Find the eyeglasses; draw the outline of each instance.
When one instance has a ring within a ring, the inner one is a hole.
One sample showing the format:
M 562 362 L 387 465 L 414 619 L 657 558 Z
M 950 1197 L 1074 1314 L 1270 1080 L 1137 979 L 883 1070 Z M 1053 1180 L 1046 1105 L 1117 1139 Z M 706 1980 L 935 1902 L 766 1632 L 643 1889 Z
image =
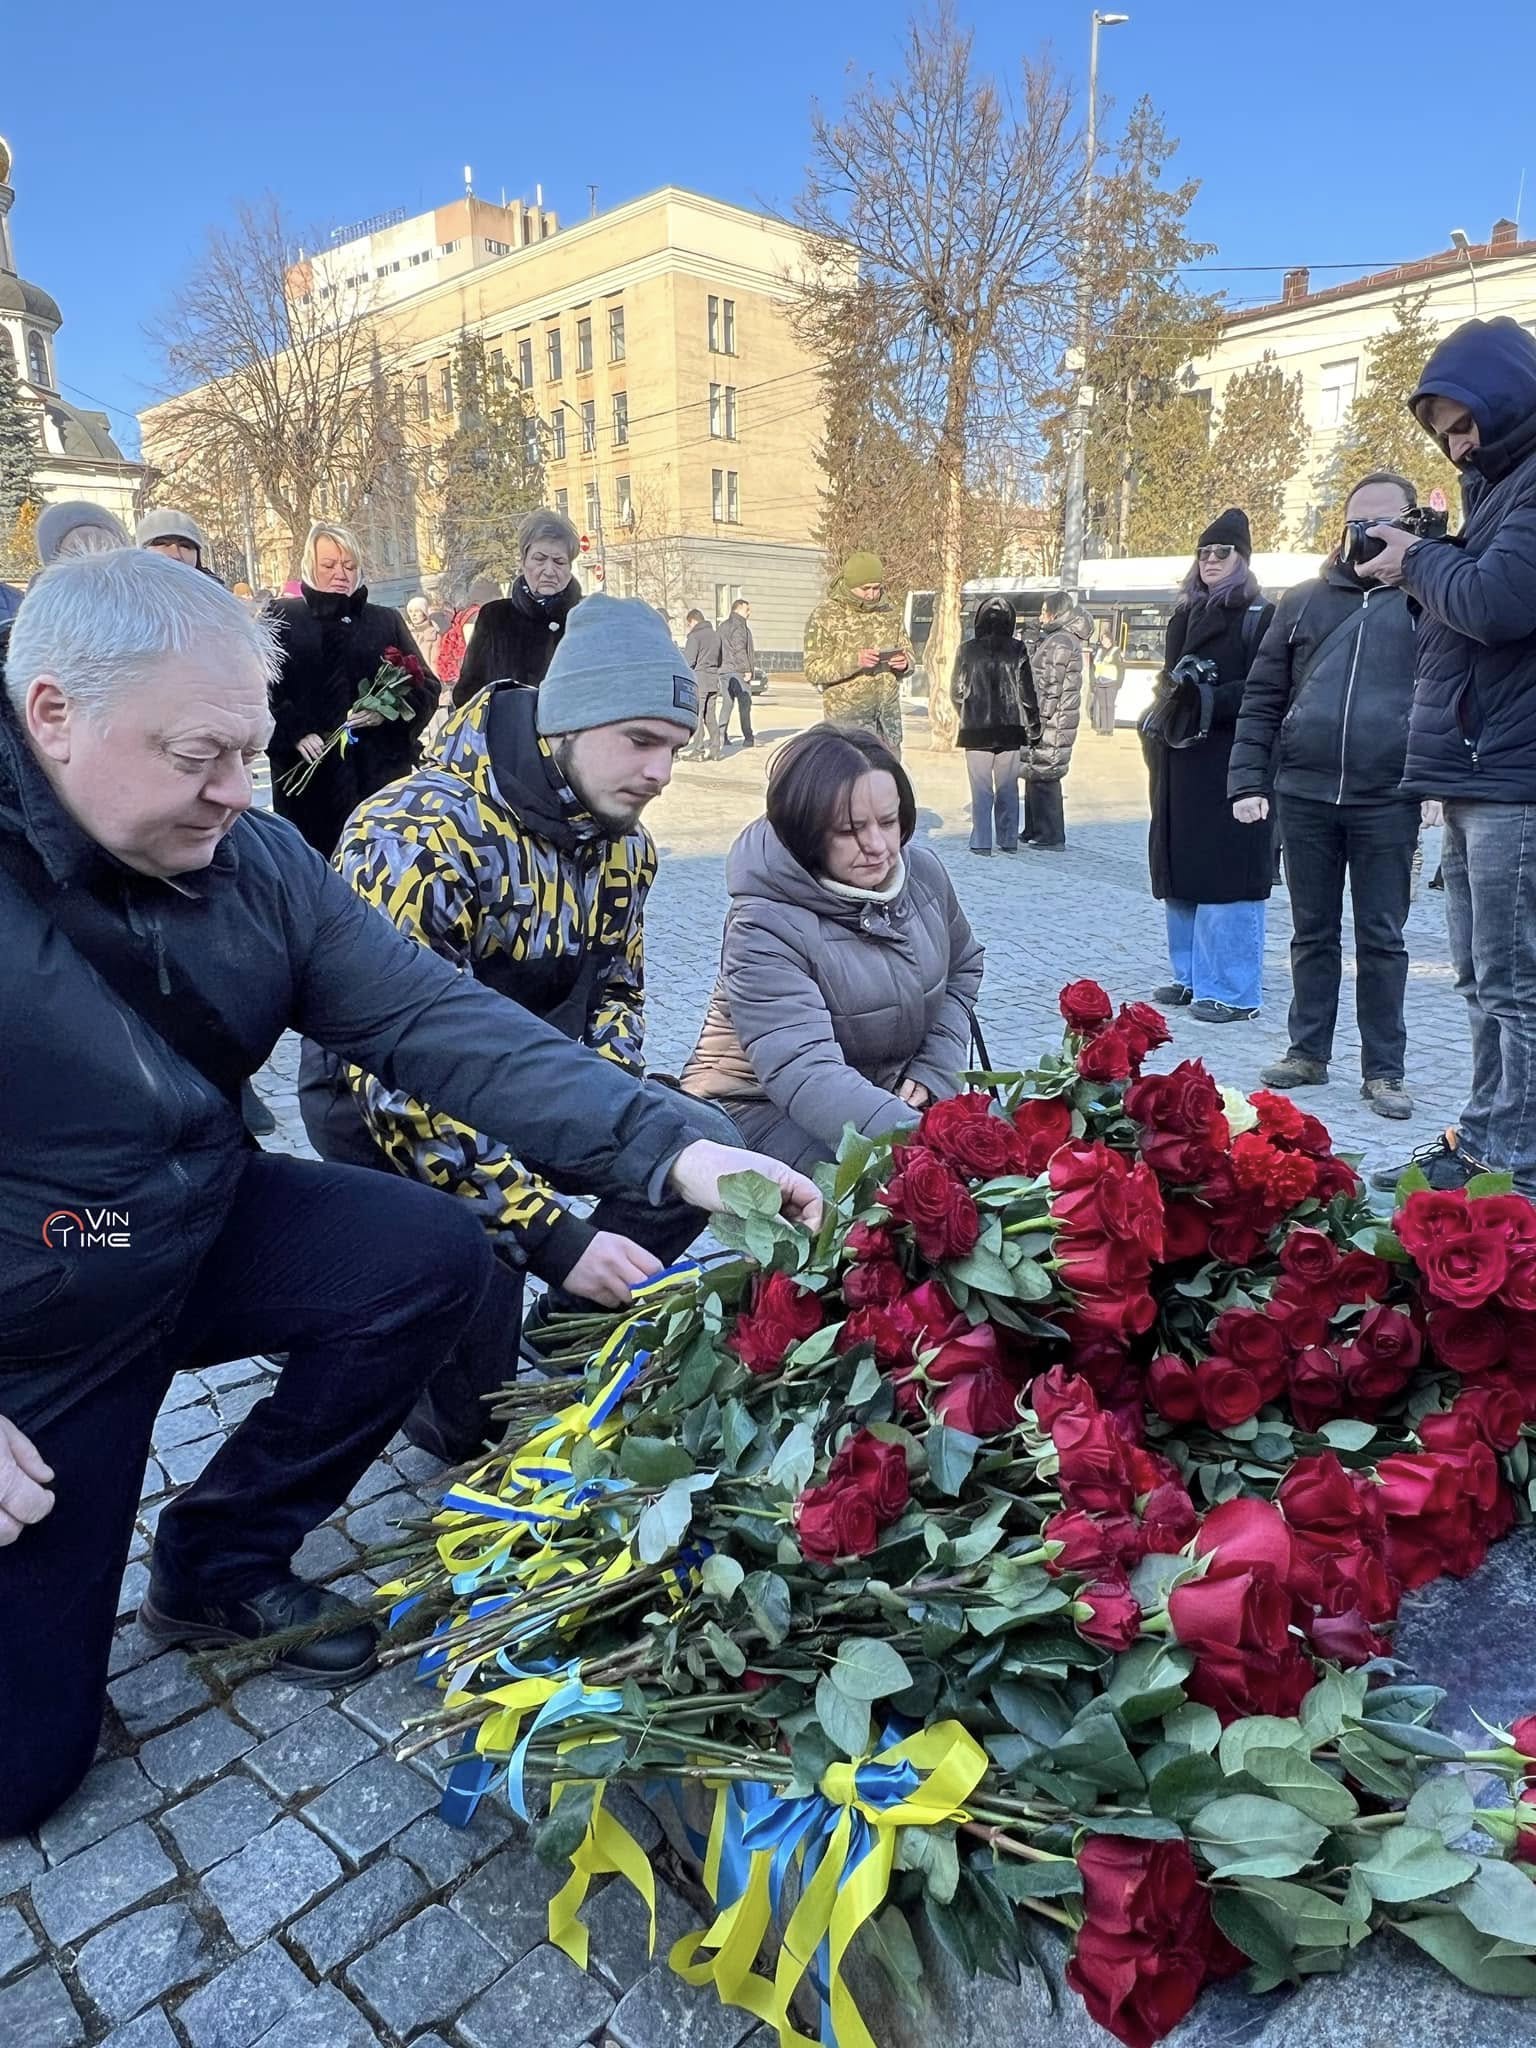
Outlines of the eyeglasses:
M 1200 547 L 1197 552 L 1198 561 L 1220 563 L 1227 561 L 1234 552 L 1234 544 L 1215 544 Z

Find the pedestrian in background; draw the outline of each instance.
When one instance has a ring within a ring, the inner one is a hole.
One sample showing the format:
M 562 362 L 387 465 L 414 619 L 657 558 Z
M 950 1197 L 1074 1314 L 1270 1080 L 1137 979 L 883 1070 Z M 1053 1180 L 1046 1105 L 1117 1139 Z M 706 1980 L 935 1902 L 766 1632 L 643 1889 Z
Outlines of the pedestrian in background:
M 1226 794 L 1232 745 L 1248 671 L 1273 613 L 1251 572 L 1251 531 L 1246 513 L 1232 507 L 1205 529 L 1167 630 L 1165 662 L 1154 704 L 1141 722 L 1152 799 L 1149 848 L 1152 894 L 1164 902 L 1173 982 L 1154 991 L 1154 1000 L 1173 1007 L 1187 1006 L 1200 1022 L 1227 1023 L 1255 1017 L 1261 1005 L 1265 906 L 1274 881 L 1270 830 L 1238 823 Z M 1206 672 L 1179 677 L 1180 664 L 1187 660 Z
M 109 511 L 89 501 L 60 501 L 45 506 L 38 517 L 34 537 L 40 563 L 44 568 L 56 561 L 133 545 L 125 528 Z
M 1287 1055 L 1260 1074 L 1265 1086 L 1286 1091 L 1327 1083 L 1342 976 L 1343 891 L 1347 874 L 1353 910 L 1356 969 L 1355 1009 L 1361 1042 L 1362 1092 L 1378 1115 L 1401 1119 L 1413 1114 L 1404 1083 L 1408 954 L 1404 939 L 1422 806 L 1400 794 L 1413 689 L 1415 622 L 1404 594 L 1364 581 L 1336 547 L 1320 575 L 1283 595 L 1249 672 L 1231 752 L 1227 791 L 1238 823 L 1268 830 L 1272 796 L 1285 841 L 1293 931 L 1290 953 L 1293 986 Z M 1345 506 L 1349 521 L 1392 521 L 1418 501 L 1411 481 L 1394 473 L 1376 472 L 1357 483 Z
M 692 742 L 681 757 L 687 759 L 718 760 L 723 756 L 724 746 L 720 717 L 722 666 L 721 635 L 701 610 L 692 607 L 686 615 L 685 657 L 698 682 L 699 720 Z
M 1033 662 L 1033 678 L 1039 717 L 1039 734 L 1030 746 L 1024 766 L 1024 813 L 1021 843 L 1042 851 L 1065 850 L 1064 784 L 1080 724 L 1087 644 L 1091 626 L 1090 617 L 1063 592 L 1045 601 L 1041 615 L 1048 630 L 1036 649 Z
M 751 607 L 747 599 L 739 596 L 732 604 L 725 620 L 720 623 L 724 680 L 726 694 L 721 724 L 722 740 L 728 742 L 733 708 L 739 712 L 744 747 L 756 746 L 752 720 L 752 683 L 755 671 L 755 644 L 750 625 Z
M 1116 729 L 1116 702 L 1124 679 L 1125 663 L 1110 619 L 1099 619 L 1090 644 L 1092 679 L 1090 707 L 1091 723 L 1096 736 L 1112 737 Z
M 912 647 L 885 593 L 883 563 L 878 555 L 860 550 L 849 557 L 827 595 L 806 622 L 804 663 L 806 679 L 823 693 L 825 718 L 831 723 L 875 732 L 899 759 L 902 742 L 901 680 L 915 667 Z
M 580 540 L 572 523 L 553 509 L 539 508 L 524 520 L 518 534 L 519 572 L 505 598 L 497 596 L 482 603 L 452 694 L 453 704 L 460 705 L 489 684 L 502 682 L 536 689 L 546 673 L 570 615 L 584 593 L 573 569 Z
M 989 856 L 995 841 L 998 852 L 1015 854 L 1019 836 L 1019 780 L 1021 749 L 1040 739 L 1041 723 L 1028 653 L 1016 632 L 1015 606 L 1003 596 L 985 598 L 977 612 L 972 636 L 956 652 L 950 693 L 958 718 L 957 744 L 965 753 L 970 789 L 972 820 L 969 850 L 976 855 Z
M 426 597 L 419 593 L 408 600 L 405 609 L 406 620 L 419 647 L 424 664 L 436 675 L 436 657 L 441 634 L 429 608 Z

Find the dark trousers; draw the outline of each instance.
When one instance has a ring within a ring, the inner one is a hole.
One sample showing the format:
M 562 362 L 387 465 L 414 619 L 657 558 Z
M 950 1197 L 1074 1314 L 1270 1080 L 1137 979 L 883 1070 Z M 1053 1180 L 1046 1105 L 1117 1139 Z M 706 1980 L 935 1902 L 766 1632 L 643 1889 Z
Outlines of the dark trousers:
M 223 1229 L 200 1264 L 180 1315 L 162 1342 L 33 1431 L 25 1398 L 5 1407 L 56 1473 L 54 1510 L 0 1555 L 0 1838 L 34 1827 L 68 1795 L 90 1767 L 98 1738 L 117 1603 L 157 1411 L 175 1372 L 282 1350 L 288 1357 L 269 1397 L 257 1402 L 195 1482 L 160 1515 L 154 1554 L 155 1587 L 174 1609 L 180 1597 L 237 1599 L 279 1580 L 305 1535 L 338 1507 L 397 1430 L 430 1375 L 474 1317 L 493 1265 L 488 1240 L 468 1206 L 406 1180 L 253 1151 Z M 48 1387 L 31 1396 L 39 1413 L 57 1397 Z
M 1341 930 L 1346 873 L 1351 896 L 1356 954 L 1356 1010 L 1364 1079 L 1403 1077 L 1407 1046 L 1403 1004 L 1409 959 L 1403 933 L 1410 902 L 1412 860 L 1419 833 L 1419 803 L 1394 800 L 1356 805 L 1338 805 L 1281 795 L 1277 801 L 1293 920 L 1291 951 L 1293 997 L 1289 1017 L 1290 1049 L 1322 1063 L 1331 1059 L 1342 972 Z
M 728 740 L 733 709 L 738 711 L 743 741 L 749 745 L 756 744 L 752 716 L 752 697 L 750 689 L 743 679 L 733 675 L 726 682 L 727 700 L 721 725 L 722 741 Z
M 1104 680 L 1094 679 L 1090 697 L 1090 718 L 1093 731 L 1100 736 L 1113 736 L 1116 729 L 1116 704 L 1120 683 L 1113 679 Z
M 684 751 L 683 758 L 718 759 L 724 746 L 720 713 L 721 692 L 718 686 L 700 686 L 701 703 L 700 722 L 692 741 Z
M 1066 845 L 1063 787 L 1062 779 L 1044 780 L 1026 778 L 1023 787 L 1024 793 L 1022 841 L 1039 846 L 1059 847 Z

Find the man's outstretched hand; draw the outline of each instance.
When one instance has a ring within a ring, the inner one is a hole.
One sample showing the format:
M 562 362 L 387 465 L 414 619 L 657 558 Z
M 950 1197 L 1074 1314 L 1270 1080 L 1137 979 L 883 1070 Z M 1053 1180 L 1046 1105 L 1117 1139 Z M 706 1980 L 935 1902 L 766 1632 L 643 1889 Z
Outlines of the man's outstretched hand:
M 54 1495 L 49 1486 L 55 1476 L 27 1437 L 4 1416 L 0 1416 L 0 1547 L 14 1542 L 27 1526 L 41 1522 L 54 1507 Z
M 740 1173 L 755 1172 L 774 1182 L 784 1193 L 783 1214 L 789 1220 L 815 1232 L 822 1222 L 822 1196 L 811 1180 L 775 1159 L 708 1141 L 698 1141 L 686 1148 L 674 1163 L 669 1177 L 675 1192 L 698 1209 L 714 1212 L 723 1206 L 720 1190 L 721 1178 Z

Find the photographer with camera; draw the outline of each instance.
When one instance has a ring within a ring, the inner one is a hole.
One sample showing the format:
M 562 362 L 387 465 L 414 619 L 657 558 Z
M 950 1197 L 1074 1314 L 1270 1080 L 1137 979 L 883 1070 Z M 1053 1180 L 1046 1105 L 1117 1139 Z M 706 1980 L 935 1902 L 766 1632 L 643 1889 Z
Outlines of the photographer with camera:
M 1512 319 L 1463 323 L 1433 353 L 1409 402 L 1416 418 L 1462 473 L 1463 528 L 1452 540 L 1426 538 L 1378 523 L 1368 530 L 1383 548 L 1358 569 L 1364 579 L 1405 592 L 1419 608 L 1415 691 L 1409 728 L 1403 793 L 1443 802 L 1447 925 L 1458 990 L 1469 1005 L 1473 1084 L 1459 1123 L 1416 1158 L 1434 1187 L 1457 1188 L 1485 1168 L 1511 1173 L 1518 1190 L 1536 1195 L 1536 341 Z M 1373 1176 L 1376 1186 L 1393 1186 L 1401 1167 Z
M 1261 1003 L 1265 905 L 1273 884 L 1272 834 L 1237 824 L 1226 796 L 1229 762 L 1245 678 L 1273 612 L 1251 572 L 1251 531 L 1246 513 L 1231 507 L 1206 529 L 1167 629 L 1164 672 L 1140 728 L 1149 771 L 1151 810 L 1149 849 L 1152 894 L 1165 902 L 1172 982 L 1153 991 L 1153 999 L 1211 1024 L 1244 1021 L 1256 1017 Z
M 1363 580 L 1366 563 L 1384 547 L 1368 530 L 1376 524 L 1432 531 L 1440 515 L 1418 516 L 1415 486 L 1401 475 L 1380 470 L 1361 479 L 1348 496 L 1344 533 L 1318 579 L 1296 586 L 1282 597 L 1247 679 L 1232 749 L 1227 788 L 1236 821 L 1251 827 L 1269 820 L 1273 796 L 1285 845 L 1293 924 L 1291 959 L 1293 987 L 1287 1055 L 1260 1074 L 1265 1086 L 1287 1091 L 1327 1083 L 1341 983 L 1343 891 L 1348 874 L 1355 930 L 1357 1020 L 1361 1039 L 1362 1092 L 1378 1115 L 1406 1119 L 1413 1105 L 1403 1086 L 1406 1045 L 1404 1001 L 1409 955 L 1402 935 L 1410 903 L 1412 862 L 1420 825 L 1420 804 L 1401 793 L 1414 674 L 1415 622 L 1404 594 Z

